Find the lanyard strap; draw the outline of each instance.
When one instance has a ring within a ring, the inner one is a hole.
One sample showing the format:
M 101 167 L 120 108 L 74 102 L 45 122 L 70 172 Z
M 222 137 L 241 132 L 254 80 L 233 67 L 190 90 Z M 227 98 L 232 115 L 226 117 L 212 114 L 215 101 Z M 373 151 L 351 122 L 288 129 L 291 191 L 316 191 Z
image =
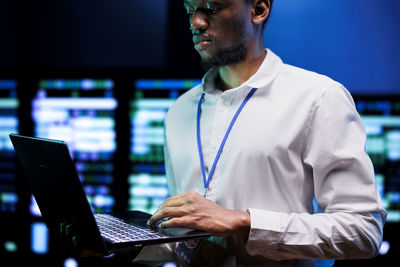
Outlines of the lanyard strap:
M 248 94 L 236 112 L 227 130 L 221 143 L 216 156 L 212 165 L 212 166 L 207 179 L 202 149 L 200 130 L 201 107 L 205 94 L 203 93 L 200 99 L 198 104 L 197 115 L 197 138 L 198 148 L 203 179 L 204 185 L 206 192 L 207 192 L 209 185 L 214 173 L 217 163 L 218 162 L 225 144 L 228 137 L 241 111 L 248 101 L 253 95 L 258 88 L 253 88 Z

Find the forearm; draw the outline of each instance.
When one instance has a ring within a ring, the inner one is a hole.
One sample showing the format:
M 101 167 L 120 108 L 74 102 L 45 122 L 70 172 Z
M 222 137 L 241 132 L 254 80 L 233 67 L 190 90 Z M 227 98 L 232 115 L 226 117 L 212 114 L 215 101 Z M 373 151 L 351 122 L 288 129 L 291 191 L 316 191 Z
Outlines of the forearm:
M 284 260 L 300 258 L 319 259 L 336 259 L 369 258 L 374 256 L 377 252 L 381 241 L 383 224 L 382 219 L 383 214 L 379 210 L 376 214 L 366 213 L 334 212 L 330 213 L 312 214 L 289 214 L 256 210 L 250 210 L 252 224 L 247 245 L 248 252 L 253 255 L 261 255 L 276 260 Z

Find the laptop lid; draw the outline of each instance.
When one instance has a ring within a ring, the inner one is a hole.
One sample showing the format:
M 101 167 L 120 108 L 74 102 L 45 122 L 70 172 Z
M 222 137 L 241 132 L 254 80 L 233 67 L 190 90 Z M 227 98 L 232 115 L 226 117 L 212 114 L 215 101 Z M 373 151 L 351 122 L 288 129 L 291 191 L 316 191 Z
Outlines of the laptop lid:
M 74 231 L 87 242 L 89 242 L 88 246 L 99 252 L 105 253 L 106 249 L 103 241 L 98 229 L 74 164 L 70 156 L 68 148 L 65 142 L 61 141 L 38 138 L 28 137 L 15 134 L 10 134 L 10 138 L 29 184 L 45 222 L 50 231 L 60 232 L 60 228 L 64 225 L 74 225 Z
M 162 231 L 163 234 L 168 235 L 158 239 L 152 239 L 128 242 L 126 243 L 115 243 L 105 242 L 101 235 L 83 189 L 74 163 L 70 155 L 67 144 L 63 141 L 42 138 L 30 137 L 14 134 L 9 135 L 15 149 L 17 157 L 20 162 L 44 220 L 49 229 L 58 232 L 66 225 L 73 225 L 74 231 L 81 240 L 85 240 L 85 245 L 103 254 L 107 254 L 112 250 L 133 247 L 140 245 L 157 244 L 192 239 L 201 239 L 210 237 L 212 235 L 205 232 L 187 228 L 169 228 Z M 138 226 L 142 228 L 147 227 L 146 222 L 151 215 L 149 214 L 137 211 L 121 212 L 118 217 L 122 219 L 126 223 Z

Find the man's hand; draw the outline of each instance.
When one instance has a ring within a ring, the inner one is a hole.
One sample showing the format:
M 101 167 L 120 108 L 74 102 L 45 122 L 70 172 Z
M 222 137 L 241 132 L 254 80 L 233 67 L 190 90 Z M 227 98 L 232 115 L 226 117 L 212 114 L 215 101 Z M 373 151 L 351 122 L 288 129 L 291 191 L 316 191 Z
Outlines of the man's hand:
M 246 237 L 248 236 L 250 227 L 250 216 L 248 212 L 242 211 L 237 211 L 226 209 L 218 205 L 213 201 L 203 197 L 195 191 L 191 191 L 170 197 L 164 202 L 150 219 L 147 224 L 151 225 L 155 222 L 168 217 L 168 220 L 161 223 L 160 227 L 164 228 L 182 226 L 206 231 L 215 236 L 219 236 L 223 237 L 235 235 Z
M 75 258 L 76 257 L 80 258 L 93 257 L 99 258 L 103 257 L 103 255 L 97 251 L 95 251 L 88 245 L 86 240 L 81 240 L 78 235 L 75 228 L 74 224 L 70 223 L 61 223 L 60 226 L 60 236 L 64 242 L 66 246 Z

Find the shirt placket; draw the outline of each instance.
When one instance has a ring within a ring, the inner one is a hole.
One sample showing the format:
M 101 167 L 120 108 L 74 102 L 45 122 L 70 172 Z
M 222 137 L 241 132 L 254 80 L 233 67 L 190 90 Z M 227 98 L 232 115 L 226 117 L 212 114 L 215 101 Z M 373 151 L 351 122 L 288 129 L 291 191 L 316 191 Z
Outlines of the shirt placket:
M 216 106 L 214 118 L 212 126 L 211 137 L 208 157 L 209 161 L 207 165 L 208 165 L 210 170 L 214 161 L 221 144 L 223 138 L 225 134 L 229 124 L 231 118 L 229 118 L 230 110 L 231 108 L 229 104 L 229 95 L 222 94 L 218 99 Z M 219 174 L 219 168 L 220 162 L 218 162 L 214 173 L 209 185 L 207 196 L 211 198 L 216 195 L 216 185 L 218 184 Z M 224 157 L 224 153 L 222 153 L 221 157 Z

